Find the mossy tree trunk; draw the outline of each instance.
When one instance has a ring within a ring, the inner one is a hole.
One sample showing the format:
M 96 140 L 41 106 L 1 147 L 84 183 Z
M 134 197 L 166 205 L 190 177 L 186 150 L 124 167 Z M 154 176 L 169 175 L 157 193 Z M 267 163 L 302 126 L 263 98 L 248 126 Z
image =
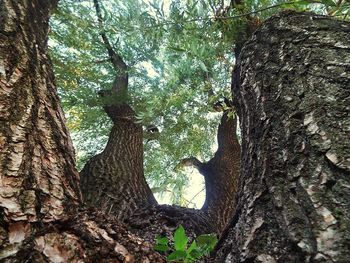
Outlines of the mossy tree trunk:
M 297 13 L 289 11 L 272 17 L 257 30 L 243 48 L 234 76 L 233 92 L 235 97 L 241 123 L 242 137 L 242 158 L 237 209 L 228 229 L 218 245 L 215 262 L 348 262 L 350 253 L 350 142 L 349 137 L 350 117 L 350 23 L 310 13 Z

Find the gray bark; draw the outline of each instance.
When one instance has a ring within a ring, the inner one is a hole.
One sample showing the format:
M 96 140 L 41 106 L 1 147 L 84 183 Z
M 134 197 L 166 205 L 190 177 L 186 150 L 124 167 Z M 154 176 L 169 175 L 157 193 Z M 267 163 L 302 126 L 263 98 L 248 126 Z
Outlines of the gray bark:
M 240 117 L 242 134 L 242 158 L 237 209 L 228 229 L 219 244 L 215 262 L 349 262 L 350 246 L 350 109 L 350 23 L 310 13 L 298 13 L 287 11 L 268 19 L 253 35 L 243 49 L 234 74 L 233 91 Z

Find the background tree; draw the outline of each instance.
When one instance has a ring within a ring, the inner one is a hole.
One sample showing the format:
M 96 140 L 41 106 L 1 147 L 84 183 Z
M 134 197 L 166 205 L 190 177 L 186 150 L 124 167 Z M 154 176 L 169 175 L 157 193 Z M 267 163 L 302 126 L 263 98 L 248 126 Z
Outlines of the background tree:
M 81 177 L 80 185 L 81 185 L 84 201 L 87 205 L 97 207 L 106 213 L 111 212 L 120 219 L 130 217 L 133 211 L 139 208 L 157 203 L 148 185 L 145 180 L 143 169 L 143 136 L 141 124 L 136 123 L 135 112 L 125 99 L 128 95 L 129 83 L 129 68 L 120 55 L 111 44 L 109 39 L 106 33 L 99 0 L 94 0 L 94 6 L 98 20 L 98 24 L 100 35 L 110 62 L 115 72 L 115 78 L 111 88 L 107 90 L 100 90 L 99 93 L 105 100 L 104 110 L 114 124 L 110 133 L 108 142 L 103 152 L 91 158 L 80 173 Z

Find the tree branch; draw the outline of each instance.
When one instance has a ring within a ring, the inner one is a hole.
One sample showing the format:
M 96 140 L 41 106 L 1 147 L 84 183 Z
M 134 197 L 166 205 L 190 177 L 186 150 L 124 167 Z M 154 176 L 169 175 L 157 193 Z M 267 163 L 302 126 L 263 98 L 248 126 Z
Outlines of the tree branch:
M 110 60 L 113 65 L 117 75 L 113 84 L 113 89 L 116 93 L 121 94 L 126 93 L 128 85 L 128 67 L 121 57 L 113 48 L 106 34 L 105 28 L 104 27 L 101 9 L 100 5 L 98 0 L 93 0 L 96 13 L 98 20 L 98 26 L 100 31 L 100 35 L 107 50 Z
M 190 158 L 185 158 L 180 161 L 176 168 L 179 169 L 186 167 L 193 166 L 200 171 L 200 170 L 205 164 L 200 161 L 195 157 L 188 157 Z

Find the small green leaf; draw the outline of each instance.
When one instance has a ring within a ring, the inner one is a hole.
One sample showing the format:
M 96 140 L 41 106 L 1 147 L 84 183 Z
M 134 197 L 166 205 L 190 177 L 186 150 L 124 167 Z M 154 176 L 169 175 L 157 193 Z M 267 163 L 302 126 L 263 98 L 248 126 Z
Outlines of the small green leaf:
M 170 249 L 169 246 L 162 244 L 157 244 L 154 246 L 154 250 L 161 252 L 165 252 L 169 250 Z
M 170 46 L 169 48 L 175 51 L 183 52 L 187 51 L 185 49 L 173 46 Z
M 336 4 L 331 0 L 321 0 L 321 3 L 327 6 L 335 6 Z
M 208 72 L 208 70 L 205 64 L 201 61 L 199 61 L 199 65 L 200 67 L 203 71 Z
M 191 251 L 197 248 L 197 245 L 195 239 L 191 244 L 187 250 L 187 253 L 191 253 Z
M 197 249 L 193 249 L 190 253 L 191 258 L 196 259 L 198 259 L 204 256 L 199 249 L 195 248 Z
M 174 234 L 174 242 L 175 250 L 185 250 L 188 239 L 187 234 L 186 236 L 185 230 L 181 224 L 176 230 Z
M 209 234 L 204 234 L 206 235 L 202 235 L 198 236 L 196 240 L 197 242 L 198 247 L 202 247 L 206 246 L 210 248 L 212 250 L 215 246 L 218 241 L 217 237 L 215 235 Z
M 185 259 L 187 255 L 187 253 L 185 251 L 181 250 L 177 250 L 173 252 L 167 257 L 167 260 L 171 260 L 169 261 L 176 260 Z
M 189 247 L 187 251 L 188 257 L 190 257 L 192 259 L 198 259 L 202 257 L 203 255 L 199 249 L 198 249 L 196 241 L 193 241 Z
M 159 235 L 157 235 L 156 240 L 156 244 L 167 245 L 168 243 L 168 239 L 167 237 L 163 237 Z

